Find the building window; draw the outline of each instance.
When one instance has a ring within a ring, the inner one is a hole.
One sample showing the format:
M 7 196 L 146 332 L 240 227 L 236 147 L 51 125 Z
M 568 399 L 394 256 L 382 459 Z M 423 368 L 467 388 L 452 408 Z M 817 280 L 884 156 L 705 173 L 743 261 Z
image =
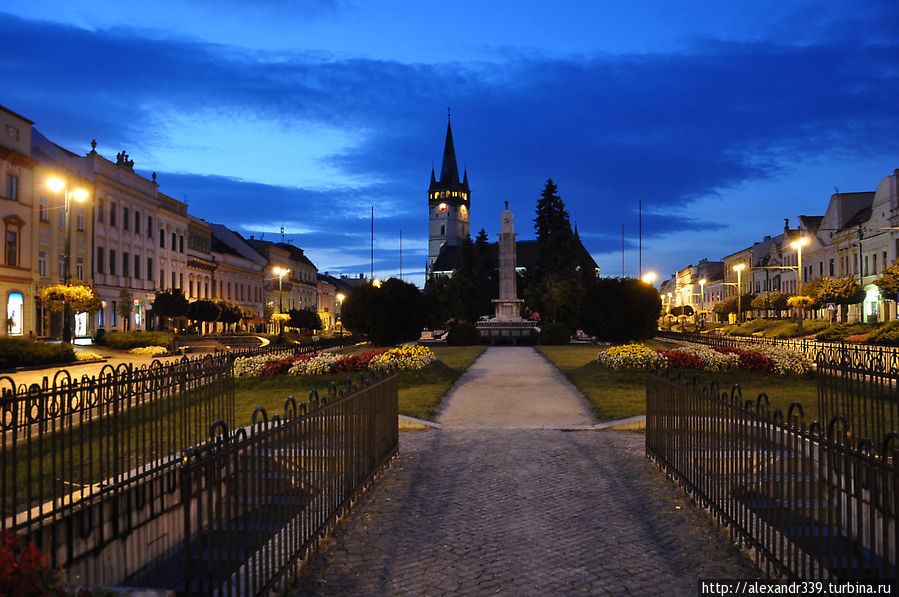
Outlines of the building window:
M 160 268 L 159 275 L 159 290 L 165 290 L 165 273 L 163 268 Z
M 868 275 L 869 267 L 869 260 L 867 255 L 865 255 L 864 258 L 864 266 L 863 275 L 866 276 Z
M 176 280 L 177 280 L 176 276 L 176 272 L 172 271 L 171 274 L 171 288 L 176 288 Z
M 134 256 L 134 269 L 133 274 L 135 279 L 140 279 L 140 257 L 137 253 Z
M 64 254 L 58 254 L 58 278 L 61 282 L 65 280 L 65 258 Z
M 834 260 L 832 257 L 830 260 L 829 258 L 829 276 L 832 277 L 835 275 L 834 272 L 835 267 Z
M 9 174 L 7 176 L 7 198 L 11 200 L 18 201 L 18 176 Z
M 179 238 L 179 251 L 180 253 L 184 253 L 184 238 L 185 237 L 181 236 Z
M 105 266 L 104 261 L 105 252 L 103 247 L 97 247 L 96 272 L 99 273 L 104 273 Z
M 105 200 L 99 197 L 97 207 L 97 219 L 98 223 L 104 223 Z
M 164 231 L 161 227 L 159 236 L 160 240 L 159 244 L 160 248 L 165 248 L 165 236 Z
M 117 301 L 112 301 L 111 304 L 111 312 L 110 316 L 111 326 L 115 327 L 116 323 L 117 311 Z
M 147 278 L 148 280 L 152 280 L 152 275 L 154 271 L 153 264 L 153 260 L 150 256 L 147 259 Z
M 13 267 L 17 266 L 18 260 L 17 261 L 18 241 L 18 231 L 9 230 L 7 231 L 6 252 L 6 264 Z
M 820 277 L 824 275 L 824 265 L 823 261 L 821 262 L 819 262 L 819 277 Z
M 170 249 L 174 251 L 176 248 L 176 242 L 177 236 L 175 232 L 171 232 L 171 242 Z
M 38 273 L 41 278 L 47 278 L 47 259 L 48 255 L 46 251 L 39 251 L 38 256 Z
M 883 250 L 882 255 L 882 270 L 884 271 L 888 268 L 887 261 L 887 252 Z
M 877 273 L 878 269 L 877 264 L 877 259 L 878 255 L 876 254 L 877 253 L 873 254 L 872 264 L 873 266 L 872 273 Z
M 193 298 L 194 294 L 194 282 L 191 278 L 189 281 L 189 292 L 188 296 L 189 298 Z
M 45 222 L 49 222 L 49 218 L 48 209 L 47 199 L 45 196 L 41 196 L 39 202 L 39 220 Z
M 114 202 L 110 202 L 110 207 L 109 214 L 110 212 L 109 223 L 110 226 L 116 226 L 116 205 Z
M 116 254 L 115 250 L 109 250 L 109 274 L 114 275 L 116 274 L 116 267 L 115 269 L 116 261 Z
M 84 258 L 78 257 L 76 263 L 76 278 L 80 281 L 84 281 Z
M 129 230 L 129 220 L 130 212 L 129 208 L 125 207 L 123 209 L 123 230 Z
M 77 225 L 77 231 L 84 231 L 85 227 L 84 208 L 82 207 L 78 207 L 76 219 Z
M 134 231 L 139 234 L 141 230 L 140 221 L 140 212 L 139 212 L 135 210 L 134 215 Z
M 130 277 L 130 256 L 128 252 L 123 252 L 122 267 L 122 275 L 126 277 Z
M 148 215 L 147 220 L 147 235 L 150 239 L 151 238 L 153 237 L 153 217 Z

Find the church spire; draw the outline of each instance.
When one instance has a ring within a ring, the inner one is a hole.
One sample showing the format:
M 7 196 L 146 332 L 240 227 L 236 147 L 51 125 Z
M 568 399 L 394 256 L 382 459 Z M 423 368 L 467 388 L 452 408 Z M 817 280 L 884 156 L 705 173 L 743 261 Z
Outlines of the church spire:
M 443 160 L 439 182 L 443 185 L 458 185 L 460 184 L 452 134 L 451 125 L 448 115 L 448 120 L 446 137 Z

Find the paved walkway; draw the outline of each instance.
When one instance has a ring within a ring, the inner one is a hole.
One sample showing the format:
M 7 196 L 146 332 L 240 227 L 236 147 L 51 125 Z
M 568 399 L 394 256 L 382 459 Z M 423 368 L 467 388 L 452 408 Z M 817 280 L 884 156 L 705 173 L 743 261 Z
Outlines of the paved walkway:
M 541 356 L 530 348 L 490 348 L 461 379 L 440 416 L 443 429 L 401 434 L 399 457 L 363 498 L 331 541 L 310 564 L 293 595 L 673 595 L 697 595 L 698 578 L 756 578 L 757 572 L 701 512 L 644 457 L 644 435 L 619 431 L 566 431 L 553 427 L 579 427 L 592 423 L 582 398 L 551 370 Z

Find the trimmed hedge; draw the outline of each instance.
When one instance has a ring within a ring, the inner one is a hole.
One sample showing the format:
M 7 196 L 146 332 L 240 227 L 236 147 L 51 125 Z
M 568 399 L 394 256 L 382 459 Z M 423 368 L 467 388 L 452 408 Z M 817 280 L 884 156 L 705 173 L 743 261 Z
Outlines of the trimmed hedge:
M 570 333 L 568 328 L 564 324 L 557 322 L 550 322 L 542 326 L 539 337 L 539 344 L 544 345 L 566 345 L 570 343 Z
M 119 350 L 128 350 L 133 348 L 149 346 L 162 346 L 170 349 L 174 339 L 174 334 L 170 332 L 152 332 L 137 330 L 135 331 L 116 331 L 108 332 L 103 336 L 102 340 L 105 345 L 111 348 Z
M 0 338 L 0 369 L 8 369 L 16 367 L 45 364 L 68 363 L 76 360 L 73 348 L 70 344 L 53 344 L 22 338 L 7 338 Z
M 477 345 L 481 343 L 480 333 L 477 329 L 474 324 L 466 321 L 461 321 L 456 323 L 447 335 L 447 344 L 453 346 L 460 346 Z

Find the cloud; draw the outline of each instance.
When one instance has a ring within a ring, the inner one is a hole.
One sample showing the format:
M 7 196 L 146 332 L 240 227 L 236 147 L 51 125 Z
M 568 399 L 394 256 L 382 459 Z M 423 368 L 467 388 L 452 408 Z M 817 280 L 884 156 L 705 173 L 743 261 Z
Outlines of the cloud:
M 833 40 L 806 31 L 802 44 L 696 39 L 678 53 L 546 57 L 537 52 L 507 52 L 503 61 L 423 64 L 333 56 L 326 53 L 259 52 L 184 38 L 156 38 L 146 31 L 124 28 L 90 31 L 7 16 L 0 23 L 8 54 L 0 64 L 0 77 L 20 83 L 5 90 L 7 106 L 37 121 L 39 130 L 73 151 L 87 151 L 90 138 L 97 138 L 105 155 L 127 148 L 132 156 L 171 154 L 145 166 L 159 169 L 161 190 L 179 199 L 187 195 L 192 213 L 247 230 L 261 230 L 283 222 L 302 246 L 366 237 L 371 204 L 376 206 L 378 226 L 392 234 L 425 237 L 426 186 L 432 163 L 439 172 L 447 105 L 452 107 L 457 156 L 468 167 L 472 189 L 472 229 L 494 230 L 505 199 L 516 209 L 522 238 L 533 236 L 527 221 L 546 178 L 553 177 L 588 247 L 594 254 L 612 251 L 622 223 L 635 230 L 638 198 L 647 206 L 643 230 L 647 238 L 695 228 L 721 229 L 722 213 L 690 214 L 697 200 L 720 196 L 724 206 L 728 190 L 750 182 L 775 178 L 796 159 L 866 159 L 898 154 L 884 143 L 899 130 L 894 98 L 899 94 L 899 43 L 881 34 L 867 41 L 862 32 Z M 176 126 L 194 120 L 216 128 L 258 120 L 279 134 L 255 135 L 245 126 L 238 135 L 209 139 L 201 127 Z M 314 131 L 325 131 L 345 141 L 315 144 Z M 361 249 L 350 249 L 347 261 L 366 262 Z M 327 188 L 308 182 L 324 175 L 335 183 Z M 295 184 L 287 186 L 274 172 L 289 173 Z M 823 19 L 816 27 L 831 31 L 835 21 Z M 261 159 L 224 159 L 242 152 Z

